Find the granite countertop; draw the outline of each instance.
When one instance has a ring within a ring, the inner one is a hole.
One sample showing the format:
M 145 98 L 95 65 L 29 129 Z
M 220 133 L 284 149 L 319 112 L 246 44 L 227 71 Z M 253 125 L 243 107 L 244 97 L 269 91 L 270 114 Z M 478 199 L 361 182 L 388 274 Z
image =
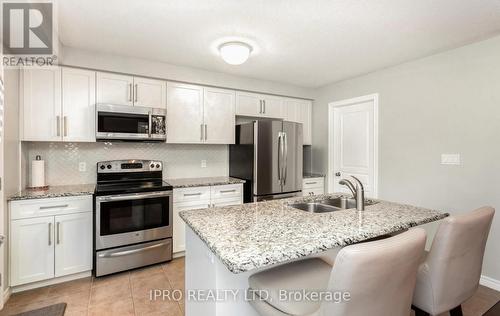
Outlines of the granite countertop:
M 303 176 L 304 179 L 309 178 L 316 178 L 325 177 L 325 175 L 324 174 L 314 173 L 304 173 Z
M 331 194 L 322 196 L 294 198 L 290 199 L 245 204 L 236 206 L 221 207 L 181 212 L 180 216 L 220 259 L 232 273 L 239 273 L 319 253 L 337 247 L 341 247 L 372 238 L 400 231 L 422 224 L 445 218 L 450 214 L 418 207 L 379 200 L 377 204 L 366 206 L 365 211 L 359 212 L 355 209 L 342 210 L 328 213 L 310 213 L 290 207 L 288 204 L 299 201 L 307 201 L 329 197 L 338 197 L 343 194 Z
M 93 195 L 95 190 L 95 184 L 85 184 L 81 185 L 67 185 L 49 186 L 49 188 L 45 190 L 38 190 L 26 189 L 13 195 L 8 198 L 9 201 L 23 200 L 38 199 L 76 196 Z
M 174 188 L 198 187 L 201 186 L 227 185 L 225 184 L 236 184 L 245 183 L 245 180 L 229 177 L 204 177 L 200 178 L 188 178 L 174 179 L 170 179 L 164 180 Z

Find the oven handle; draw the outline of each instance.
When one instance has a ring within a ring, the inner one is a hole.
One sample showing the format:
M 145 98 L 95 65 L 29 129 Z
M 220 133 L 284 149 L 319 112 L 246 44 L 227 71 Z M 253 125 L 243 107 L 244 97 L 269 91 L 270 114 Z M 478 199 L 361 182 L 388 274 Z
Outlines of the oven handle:
M 172 196 L 172 191 L 167 191 L 163 192 L 159 192 L 143 193 L 132 194 L 122 195 L 104 196 L 100 196 L 96 197 L 96 201 L 101 202 L 116 201 L 131 200 L 135 200 L 147 198 L 163 197 L 168 196 Z
M 114 253 L 102 253 L 97 256 L 100 258 L 104 258 L 119 257 L 138 253 L 146 251 L 165 246 L 169 244 L 169 242 L 164 242 L 162 243 L 153 245 L 143 248 L 136 249 L 123 251 Z

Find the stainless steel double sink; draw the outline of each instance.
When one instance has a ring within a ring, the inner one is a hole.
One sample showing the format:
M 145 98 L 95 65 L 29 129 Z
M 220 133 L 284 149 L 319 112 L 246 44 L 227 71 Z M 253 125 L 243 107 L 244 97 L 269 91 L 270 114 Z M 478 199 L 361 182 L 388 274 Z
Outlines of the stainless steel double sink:
M 312 202 L 302 202 L 298 203 L 290 204 L 291 207 L 308 212 L 315 213 L 323 213 L 336 211 L 340 210 L 356 208 L 356 200 L 352 198 L 342 197 L 337 198 L 319 200 Z M 369 200 L 365 200 L 365 206 L 373 205 L 379 202 Z

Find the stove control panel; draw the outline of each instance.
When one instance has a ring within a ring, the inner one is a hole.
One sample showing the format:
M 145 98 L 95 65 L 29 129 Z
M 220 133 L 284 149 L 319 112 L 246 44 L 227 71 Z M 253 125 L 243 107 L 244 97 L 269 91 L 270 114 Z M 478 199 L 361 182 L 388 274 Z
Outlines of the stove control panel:
M 112 161 L 103 161 L 97 163 L 97 173 L 112 173 L 135 172 L 154 172 L 163 170 L 163 164 L 161 161 L 145 160 L 116 160 Z

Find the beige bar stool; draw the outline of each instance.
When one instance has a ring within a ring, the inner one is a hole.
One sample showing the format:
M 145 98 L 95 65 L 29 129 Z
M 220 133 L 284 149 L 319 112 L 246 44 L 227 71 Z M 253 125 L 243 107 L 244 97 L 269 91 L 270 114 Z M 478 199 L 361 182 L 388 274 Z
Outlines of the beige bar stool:
M 280 266 L 252 275 L 249 279 L 250 288 L 249 294 L 258 294 L 250 302 L 255 309 L 263 316 L 308 315 L 343 316 L 375 316 L 410 315 L 412 298 L 416 280 L 416 274 L 424 249 L 426 238 L 426 233 L 423 229 L 415 228 L 399 235 L 382 240 L 358 244 L 345 247 L 338 253 L 333 267 L 320 259 L 315 258 L 303 260 Z M 315 292 L 319 293 L 340 291 L 350 293 L 350 299 L 339 303 L 328 301 L 305 301 L 290 299 L 284 299 L 279 290 Z
M 484 207 L 462 215 L 445 218 L 440 225 L 432 244 L 430 251 L 423 257 L 417 276 L 417 281 L 413 301 L 413 308 L 416 312 L 416 316 L 425 315 L 436 315 L 450 311 L 451 316 L 462 315 L 461 304 L 472 296 L 476 291 L 479 285 L 486 242 L 495 211 L 492 207 Z

